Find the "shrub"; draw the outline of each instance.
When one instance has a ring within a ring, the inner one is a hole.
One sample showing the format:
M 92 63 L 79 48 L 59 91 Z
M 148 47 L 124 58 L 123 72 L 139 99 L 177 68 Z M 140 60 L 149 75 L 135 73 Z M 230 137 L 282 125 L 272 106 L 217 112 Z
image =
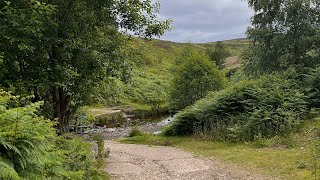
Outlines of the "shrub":
M 281 74 L 275 74 L 262 77 L 257 80 L 249 80 L 243 81 L 224 90 L 210 94 L 205 98 L 199 101 L 194 105 L 179 113 L 172 124 L 165 130 L 164 134 L 169 135 L 183 135 L 197 133 L 205 133 L 210 135 L 213 139 L 237 141 L 252 140 L 256 137 L 267 138 L 285 134 L 295 129 L 302 119 L 308 112 L 306 98 L 299 87 L 296 80 L 297 73 L 293 70 L 289 70 L 285 73 Z
M 140 128 L 134 127 L 130 130 L 130 131 L 128 136 L 131 137 L 139 136 L 143 136 L 146 134 L 139 129 Z
M 82 107 L 77 109 L 77 110 L 73 115 L 69 123 L 69 126 L 86 126 L 91 124 L 96 121 L 96 120 L 93 114 L 88 106 L 84 106 Z
M 210 62 L 209 58 L 202 53 L 191 50 L 184 58 L 184 60 L 181 65 L 179 65 L 176 67 L 172 81 L 170 96 L 170 100 L 173 108 L 179 110 L 191 105 L 196 101 L 206 96 L 209 91 L 219 90 L 223 88 L 225 84 L 226 80 L 223 73 L 217 69 L 217 68 L 214 64 Z
M 306 82 L 307 82 L 306 89 L 306 93 L 308 96 L 309 107 L 312 108 L 320 108 L 320 67 L 319 67 L 312 70 L 311 69 L 311 73 L 307 75 Z
M 83 139 L 72 134 L 64 134 L 63 136 L 59 136 L 56 140 L 55 144 L 57 149 L 62 150 L 63 160 L 59 163 L 62 163 L 62 169 L 61 173 L 54 175 L 54 177 L 59 177 L 62 179 L 105 179 L 105 174 L 103 170 L 99 169 L 102 165 L 101 161 L 105 156 L 105 152 L 99 147 L 98 157 L 94 157 L 91 146 L 93 146 L 88 142 L 84 142 Z M 97 144 L 100 145 L 102 144 Z
M 124 95 L 124 83 L 119 79 L 114 77 L 110 77 L 106 79 L 105 79 L 96 86 L 94 87 L 93 88 L 90 94 L 90 98 L 89 102 L 92 104 L 98 103 L 107 104 L 118 104 L 123 97 Z
M 54 127 L 55 123 L 36 114 L 43 102 L 34 103 L 30 103 L 28 98 L 23 98 L 16 96 L 12 96 L 10 93 L 0 90 L 0 179 L 83 179 L 89 177 L 92 179 L 101 179 L 105 176 L 97 167 L 91 151 L 90 144 L 85 142 L 81 139 L 74 136 L 57 136 Z

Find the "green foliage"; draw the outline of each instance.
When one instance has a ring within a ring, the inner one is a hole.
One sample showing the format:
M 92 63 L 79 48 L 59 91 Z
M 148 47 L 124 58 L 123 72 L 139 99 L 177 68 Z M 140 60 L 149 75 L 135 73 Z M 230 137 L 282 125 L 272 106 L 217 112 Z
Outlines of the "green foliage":
M 83 139 L 71 134 L 66 134 L 58 137 L 55 144 L 57 149 L 63 150 L 63 155 L 64 159 L 59 163 L 62 163 L 63 171 L 61 174 L 61 178 L 68 179 L 101 179 L 105 179 L 105 175 L 103 170 L 97 168 L 103 167 L 94 158 L 104 158 L 102 157 L 94 157 L 92 151 L 91 144 L 87 142 L 83 142 Z
M 306 94 L 308 95 L 309 105 L 312 108 L 320 108 L 320 100 L 319 102 L 320 96 L 320 67 L 313 69 L 309 75 L 307 75 L 306 80 L 307 84 L 306 87 Z
M 120 127 L 122 125 L 126 122 L 126 120 L 123 116 L 123 113 L 121 112 L 113 112 L 115 113 L 110 113 L 104 114 L 97 116 L 95 121 L 101 126 L 111 127 L 118 126 Z
M 131 38 L 126 47 L 126 52 L 129 54 L 128 61 L 132 62 L 131 66 L 133 70 L 129 79 L 124 84 L 117 79 L 106 83 L 100 83 L 97 89 L 97 93 L 95 93 L 91 96 L 93 101 L 98 101 L 103 104 L 107 103 L 109 105 L 117 103 L 133 106 L 135 108 L 147 110 L 156 113 L 166 111 L 170 108 L 169 100 L 170 86 L 170 82 L 175 72 L 175 66 L 182 63 L 184 58 L 180 58 L 186 53 L 186 48 L 205 53 L 206 49 L 213 47 L 216 43 L 201 44 L 177 43 L 167 41 L 155 40 L 151 41 L 137 38 Z M 225 48 L 232 53 L 233 56 L 238 55 L 249 45 L 249 40 L 240 40 L 228 41 L 224 42 Z M 137 104 L 143 105 L 143 107 L 136 107 Z
M 69 123 L 69 126 L 74 128 L 74 129 L 77 134 L 78 128 L 78 126 L 87 126 L 95 122 L 96 120 L 96 119 L 89 109 L 89 107 L 85 106 L 80 108 L 79 108 L 76 113 L 74 113 Z
M 134 103 L 143 104 L 149 106 L 151 110 L 155 111 L 159 111 L 168 106 L 166 102 L 168 98 L 169 86 L 169 80 L 172 74 L 171 70 L 176 58 L 180 52 L 181 48 L 179 44 L 173 43 L 164 42 L 156 40 L 149 41 L 145 41 L 141 39 L 132 39 L 129 45 L 135 53 L 131 55 L 130 60 L 134 62 L 134 67 L 131 80 L 125 85 L 124 98 L 125 98 Z
M 310 160 L 310 166 L 312 171 L 312 175 L 313 179 L 319 179 L 320 175 L 319 171 L 320 167 L 319 165 L 320 159 L 320 142 L 319 144 L 320 133 L 319 126 L 316 126 L 309 130 L 310 141 L 311 141 L 310 146 L 310 151 L 311 155 Z
M 219 90 L 223 88 L 226 81 L 223 73 L 217 69 L 215 65 L 211 63 L 207 56 L 199 52 L 186 48 L 186 53 L 181 61 L 181 64 L 178 64 L 174 72 L 170 91 L 170 100 L 173 108 L 179 110 L 191 105 L 196 101 L 206 96 L 209 91 Z
M 301 120 L 308 112 L 306 97 L 299 88 L 298 83 L 295 79 L 297 75 L 296 71 L 290 70 L 283 74 L 277 74 L 265 76 L 257 80 L 247 80 L 231 86 L 224 90 L 210 94 L 205 98 L 199 101 L 193 106 L 179 113 L 172 124 L 166 130 L 163 134 L 170 135 L 179 135 L 197 133 L 205 133 L 213 139 L 238 141 L 249 140 L 254 140 L 255 137 L 268 138 L 278 135 L 283 135 L 296 129 Z
M 99 167 L 103 167 L 105 162 L 104 159 L 109 156 L 110 151 L 106 149 L 104 143 L 105 143 L 103 135 L 100 133 L 96 133 L 92 135 L 91 134 L 91 139 L 94 140 L 98 147 L 98 151 L 96 157 L 97 161 L 98 159 Z
M 156 75 L 148 74 L 141 74 L 134 77 L 132 83 L 129 84 L 126 88 L 126 95 L 134 102 L 138 102 L 143 103 L 149 105 L 155 110 L 160 109 L 161 105 L 162 105 L 166 102 L 167 98 L 168 90 L 168 83 L 165 81 L 161 79 L 157 79 Z
M 50 140 L 55 137 L 55 131 L 52 126 L 54 125 L 52 122 L 36 115 L 36 112 L 42 103 L 23 105 L 19 103 L 21 99 L 18 97 L 12 96 L 8 93 L 0 90 L 0 155 L 1 165 L 4 169 L 0 176 L 1 178 L 18 179 L 25 177 L 35 177 L 40 176 L 45 177 L 46 174 L 43 171 L 49 158 L 50 153 L 48 151 L 52 150 L 54 145 Z
M 83 0 L 71 1 L 60 0 L 54 1 L 38 0 L 16 1 L 10 1 L 0 2 L 0 25 L 0 49 L 4 56 L 3 61 L 0 65 L 0 85 L 9 88 L 13 88 L 20 94 L 25 93 L 34 95 L 34 101 L 44 100 L 50 111 L 46 114 L 52 114 L 47 118 L 59 118 L 59 129 L 62 133 L 68 130 L 65 127 L 70 119 L 70 115 L 76 112 L 77 108 L 89 102 L 91 89 L 98 85 L 100 81 L 110 76 L 119 78 L 123 80 L 127 78 L 127 73 L 131 70 L 130 65 L 126 60 L 126 47 L 127 38 L 122 34 L 118 32 L 119 27 L 149 38 L 155 35 L 162 35 L 169 27 L 171 20 L 160 21 L 156 19 L 159 11 L 159 5 L 148 0 L 140 1 L 124 0 L 116 1 L 112 0 L 104 1 Z
M 0 172 L 0 179 L 82 179 L 90 177 L 93 179 L 101 179 L 106 176 L 97 167 L 92 155 L 91 148 L 89 143 L 84 143 L 82 139 L 68 135 L 58 137 L 54 128 L 55 123 L 36 114 L 43 102 L 33 103 L 29 103 L 28 98 L 22 98 L 17 96 L 13 96 L 8 93 L 1 90 L 0 93 Z
M 119 78 L 110 77 L 112 78 L 108 78 L 102 81 L 95 87 L 92 90 L 90 101 L 91 104 L 98 103 L 111 105 L 120 103 L 122 98 L 124 97 L 125 85 Z
M 211 61 L 215 62 L 215 63 L 220 69 L 224 68 L 225 59 L 229 56 L 230 56 L 230 52 L 228 51 L 223 43 L 224 42 L 218 41 L 215 45 L 215 47 L 213 51 L 209 51 L 208 54 Z
M 130 131 L 128 137 L 142 136 L 146 134 L 145 133 L 141 131 L 138 127 L 133 127 Z
M 307 66 L 312 67 L 320 62 L 319 43 L 320 32 L 319 30 L 320 22 L 319 18 L 320 14 L 319 1 L 309 0 L 286 0 L 269 2 L 260 0 L 249 0 L 249 6 L 256 12 L 252 18 L 252 26 L 247 32 L 249 39 L 253 40 L 253 45 L 246 54 L 247 72 L 251 74 L 262 72 L 281 71 L 293 66 L 299 68 Z

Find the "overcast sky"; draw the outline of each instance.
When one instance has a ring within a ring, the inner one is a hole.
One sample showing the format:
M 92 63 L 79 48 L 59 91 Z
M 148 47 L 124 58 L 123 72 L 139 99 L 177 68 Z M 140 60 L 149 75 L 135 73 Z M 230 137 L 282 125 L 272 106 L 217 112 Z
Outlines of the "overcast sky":
M 246 37 L 245 32 L 250 23 L 250 17 L 252 16 L 253 12 L 248 8 L 247 1 L 239 0 L 160 0 L 161 5 L 160 18 L 172 18 L 174 27 L 172 31 L 165 34 L 160 39 L 178 42 L 184 42 L 188 41 L 195 42 L 209 42 Z

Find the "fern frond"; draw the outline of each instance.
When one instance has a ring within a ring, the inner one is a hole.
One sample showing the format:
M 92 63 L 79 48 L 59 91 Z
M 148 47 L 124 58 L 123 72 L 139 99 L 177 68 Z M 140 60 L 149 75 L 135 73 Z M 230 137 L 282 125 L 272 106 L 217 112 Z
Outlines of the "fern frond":
M 0 139 L 0 146 L 3 146 L 6 150 L 10 150 L 14 152 L 14 153 L 20 155 L 18 156 L 22 156 L 22 154 L 18 148 L 10 143 L 11 142 L 8 142 L 2 139 Z
M 11 165 L 3 160 L 3 159 L 0 158 L 0 179 L 16 180 L 20 180 L 20 179 L 19 175 Z

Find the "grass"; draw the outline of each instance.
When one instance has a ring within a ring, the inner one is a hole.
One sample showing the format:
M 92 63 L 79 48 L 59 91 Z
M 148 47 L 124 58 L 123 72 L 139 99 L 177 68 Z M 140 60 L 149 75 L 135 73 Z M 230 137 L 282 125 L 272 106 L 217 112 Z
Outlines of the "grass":
M 130 131 L 128 137 L 145 136 L 144 135 L 146 134 L 142 131 L 137 127 L 133 127 Z
M 311 157 L 311 149 L 310 130 L 316 127 L 320 127 L 320 119 L 310 120 L 305 122 L 299 132 L 293 134 L 286 138 L 275 138 L 271 140 L 257 140 L 262 142 L 242 143 L 218 142 L 193 137 L 170 137 L 150 135 L 144 135 L 132 137 L 118 140 L 122 143 L 141 144 L 179 147 L 196 155 L 212 158 L 243 167 L 251 171 L 282 179 L 313 179 L 312 168 L 313 161 Z
M 240 38 L 242 39 L 238 39 L 222 41 L 227 49 L 230 51 L 232 57 L 233 56 L 237 56 L 239 59 L 243 52 L 243 51 L 247 49 L 251 43 L 251 41 L 245 38 Z M 210 43 L 206 43 L 196 44 L 200 46 L 201 46 L 205 48 L 211 48 L 215 46 L 216 42 L 208 42 Z
M 134 110 L 141 111 L 151 111 L 152 107 L 151 105 L 150 107 L 150 105 L 137 102 L 133 102 L 127 99 L 123 99 L 122 102 L 123 105 L 121 106 L 125 107 L 130 108 Z

